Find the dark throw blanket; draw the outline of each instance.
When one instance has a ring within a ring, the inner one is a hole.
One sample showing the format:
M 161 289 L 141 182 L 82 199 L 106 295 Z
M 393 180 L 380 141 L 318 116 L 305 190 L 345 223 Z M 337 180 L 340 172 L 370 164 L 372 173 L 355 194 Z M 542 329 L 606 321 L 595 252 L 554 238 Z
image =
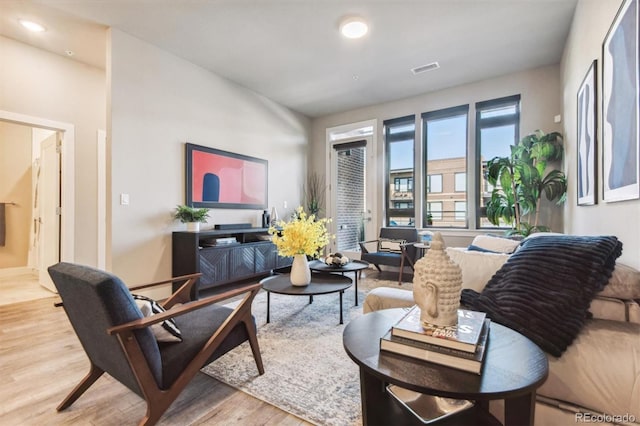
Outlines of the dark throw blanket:
M 520 248 L 493 276 L 480 294 L 467 288 L 462 291 L 461 303 L 471 309 L 486 312 L 488 317 L 497 322 L 515 330 L 526 336 L 551 355 L 559 357 L 573 341 L 590 315 L 588 311 L 591 302 L 597 293 L 603 289 L 611 276 L 616 260 L 622 252 L 622 243 L 614 236 L 563 236 L 542 236 L 525 240 Z

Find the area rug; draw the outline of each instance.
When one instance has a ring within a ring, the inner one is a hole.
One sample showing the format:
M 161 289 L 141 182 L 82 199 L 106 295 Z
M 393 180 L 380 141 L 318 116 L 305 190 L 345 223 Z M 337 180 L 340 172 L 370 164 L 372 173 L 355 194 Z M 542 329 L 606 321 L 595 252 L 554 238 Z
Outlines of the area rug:
M 266 374 L 259 376 L 248 343 L 243 344 L 206 367 L 201 371 L 246 393 L 317 425 L 362 425 L 361 416 L 359 370 L 343 349 L 342 334 L 347 323 L 362 314 L 362 302 L 366 294 L 371 288 L 381 286 L 397 286 L 397 282 L 369 279 L 360 281 L 358 296 L 359 306 L 354 306 L 354 287 L 345 291 L 343 303 L 345 325 L 339 324 L 339 293 L 315 296 L 312 305 L 307 297 L 271 294 L 270 324 L 266 324 L 266 293 L 262 291 L 257 295 L 252 308 L 258 327 L 258 338 Z M 410 289 L 411 285 L 404 284 L 402 288 Z

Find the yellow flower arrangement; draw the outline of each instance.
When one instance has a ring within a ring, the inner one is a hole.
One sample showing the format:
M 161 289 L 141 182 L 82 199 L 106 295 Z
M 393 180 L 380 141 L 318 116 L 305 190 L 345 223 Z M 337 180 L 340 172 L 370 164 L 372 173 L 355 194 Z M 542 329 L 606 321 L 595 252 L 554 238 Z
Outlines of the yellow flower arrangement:
M 320 256 L 320 252 L 329 242 L 332 237 L 328 232 L 326 226 L 331 220 L 326 218 L 318 219 L 312 214 L 308 216 L 301 205 L 296 210 L 294 219 L 289 222 L 281 221 L 277 222 L 275 227 L 269 227 L 269 234 L 273 235 L 272 242 L 276 245 L 278 252 L 281 256 L 293 256 L 297 254 L 303 254 L 309 256 L 316 257 Z

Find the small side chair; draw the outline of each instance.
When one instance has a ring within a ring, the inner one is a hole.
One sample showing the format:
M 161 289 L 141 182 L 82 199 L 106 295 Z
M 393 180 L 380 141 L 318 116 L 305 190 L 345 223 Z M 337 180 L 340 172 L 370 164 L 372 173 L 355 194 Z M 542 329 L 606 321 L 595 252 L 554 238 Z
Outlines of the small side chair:
M 68 263 L 59 263 L 49 268 L 49 273 L 62 299 L 62 305 L 90 361 L 90 371 L 57 408 L 58 412 L 68 408 L 105 372 L 146 400 L 147 410 L 139 425 L 154 425 L 200 369 L 245 341 L 249 340 L 259 375 L 263 374 L 264 370 L 256 334 L 256 328 L 250 305 L 261 286 L 257 284 L 194 301 L 190 300 L 191 290 L 200 274 L 194 274 L 145 285 L 129 288 L 117 277 L 107 272 L 85 266 Z M 174 282 L 185 283 L 162 304 L 167 311 L 144 317 L 131 295 L 132 291 Z M 150 329 L 151 325 L 160 323 L 171 318 L 175 320 L 183 341 L 171 343 L 159 343 Z M 244 294 L 244 298 L 235 309 L 217 305 L 220 301 Z

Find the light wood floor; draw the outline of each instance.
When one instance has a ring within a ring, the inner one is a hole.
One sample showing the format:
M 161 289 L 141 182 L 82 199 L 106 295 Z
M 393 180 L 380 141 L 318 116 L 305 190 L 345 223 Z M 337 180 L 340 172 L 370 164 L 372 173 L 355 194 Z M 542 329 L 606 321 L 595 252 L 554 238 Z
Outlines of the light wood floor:
M 55 408 L 67 394 L 87 373 L 89 363 L 62 309 L 53 307 L 54 297 L 0 306 L 0 425 L 136 425 L 145 413 L 146 407 L 142 399 L 107 375 L 103 376 L 69 408 L 63 412 L 56 412 Z M 200 373 L 190 384 L 162 418 L 160 425 L 308 425 L 296 417 Z
M 56 412 L 55 408 L 88 371 L 89 363 L 70 325 L 62 308 L 55 308 L 52 303 L 59 299 L 42 289 L 35 300 L 16 302 L 4 305 L 0 303 L 0 425 L 98 425 L 136 425 L 146 412 L 146 405 L 142 399 L 109 376 L 105 374 L 69 408 L 63 412 Z M 205 375 L 200 372 L 160 420 L 160 425 L 275 425 L 292 426 L 309 425 L 309 423 Z M 380 280 L 390 280 L 383 285 L 395 285 L 397 272 L 371 272 L 371 277 Z M 383 283 L 369 282 L 365 272 L 360 282 L 361 288 L 377 286 Z M 405 274 L 405 282 L 411 282 L 411 274 Z M 19 298 L 29 298 L 31 293 L 27 291 Z M 6 280 L 2 286 L 8 288 Z

